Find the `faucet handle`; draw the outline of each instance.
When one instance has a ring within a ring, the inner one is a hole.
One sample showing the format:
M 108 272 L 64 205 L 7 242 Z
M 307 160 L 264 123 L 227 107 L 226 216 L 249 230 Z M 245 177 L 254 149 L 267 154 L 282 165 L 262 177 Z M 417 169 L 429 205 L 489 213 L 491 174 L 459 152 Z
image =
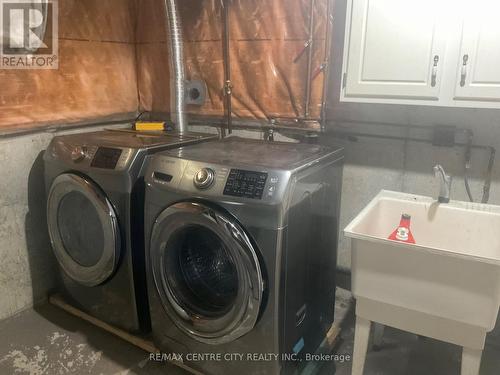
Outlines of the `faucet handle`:
M 433 168 L 435 175 L 438 176 L 440 172 L 441 173 L 445 176 L 446 176 L 444 169 L 440 164 L 436 164 Z
M 440 177 L 438 176 L 441 175 L 445 182 L 451 181 L 452 178 L 451 175 L 447 175 L 444 169 L 440 164 L 436 164 L 433 168 L 434 172 L 436 177 Z

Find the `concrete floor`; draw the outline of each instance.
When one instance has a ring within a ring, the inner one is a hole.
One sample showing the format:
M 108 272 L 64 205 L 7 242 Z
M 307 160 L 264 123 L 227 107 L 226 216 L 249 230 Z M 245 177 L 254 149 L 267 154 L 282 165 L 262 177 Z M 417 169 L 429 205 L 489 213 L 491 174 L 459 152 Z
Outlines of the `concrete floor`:
M 58 375 L 69 374 L 157 375 L 161 374 L 176 375 L 187 375 L 188 373 L 170 364 L 151 362 L 147 353 L 113 336 L 50 305 L 45 305 L 33 310 L 28 310 L 12 318 L 0 322 L 0 374 Z M 414 335 L 386 327 L 381 350 L 368 352 L 365 375 L 460 375 L 460 347 L 425 338 L 418 338 Z M 336 309 L 337 317 L 343 319 L 341 337 L 335 350 L 337 354 L 352 355 L 354 328 L 354 315 L 349 293 L 344 291 L 339 293 Z M 497 324 L 498 329 L 489 335 L 484 353 L 480 375 L 498 375 L 500 371 L 500 324 Z M 320 375 L 350 375 L 351 361 L 331 363 L 325 362 L 320 371 Z
M 43 305 L 35 310 L 31 309 L 21 313 L 14 317 L 0 322 L 0 374 L 59 375 L 71 374 L 156 375 L 160 374 L 177 375 L 187 375 L 188 373 L 170 364 L 151 362 L 147 353 L 136 347 L 86 322 L 82 321 L 51 305 Z

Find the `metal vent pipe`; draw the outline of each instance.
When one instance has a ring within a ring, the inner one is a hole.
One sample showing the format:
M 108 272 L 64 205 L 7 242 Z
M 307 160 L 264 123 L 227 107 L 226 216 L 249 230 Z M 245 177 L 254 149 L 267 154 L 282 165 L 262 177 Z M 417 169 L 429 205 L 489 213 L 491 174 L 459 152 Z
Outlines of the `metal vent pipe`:
M 171 118 L 178 132 L 183 133 L 188 132 L 187 116 L 185 108 L 185 76 L 184 59 L 183 42 L 182 25 L 176 0 L 165 0 L 165 6 L 169 35 L 170 71 L 170 86 L 171 104 L 170 106 Z

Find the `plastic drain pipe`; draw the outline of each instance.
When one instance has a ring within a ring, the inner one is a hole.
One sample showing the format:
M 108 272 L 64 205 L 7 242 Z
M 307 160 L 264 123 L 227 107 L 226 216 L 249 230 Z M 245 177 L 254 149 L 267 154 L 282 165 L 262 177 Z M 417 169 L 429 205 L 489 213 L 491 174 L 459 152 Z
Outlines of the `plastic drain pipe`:
M 183 44 L 182 25 L 176 0 L 165 0 L 165 7 L 169 34 L 170 72 L 170 84 L 171 102 L 170 109 L 172 121 L 175 125 L 178 132 L 182 134 L 188 132 L 187 116 L 185 108 L 185 76 L 184 57 Z

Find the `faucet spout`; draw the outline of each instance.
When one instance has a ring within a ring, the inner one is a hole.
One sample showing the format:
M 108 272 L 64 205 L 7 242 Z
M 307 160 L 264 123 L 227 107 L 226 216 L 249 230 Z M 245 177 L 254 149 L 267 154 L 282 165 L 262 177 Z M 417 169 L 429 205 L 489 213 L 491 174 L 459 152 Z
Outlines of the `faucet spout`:
M 452 182 L 452 177 L 446 174 L 443 167 L 439 163 L 433 167 L 435 175 L 440 181 L 440 189 L 438 198 L 438 202 L 443 203 L 449 203 L 450 199 L 451 186 Z

